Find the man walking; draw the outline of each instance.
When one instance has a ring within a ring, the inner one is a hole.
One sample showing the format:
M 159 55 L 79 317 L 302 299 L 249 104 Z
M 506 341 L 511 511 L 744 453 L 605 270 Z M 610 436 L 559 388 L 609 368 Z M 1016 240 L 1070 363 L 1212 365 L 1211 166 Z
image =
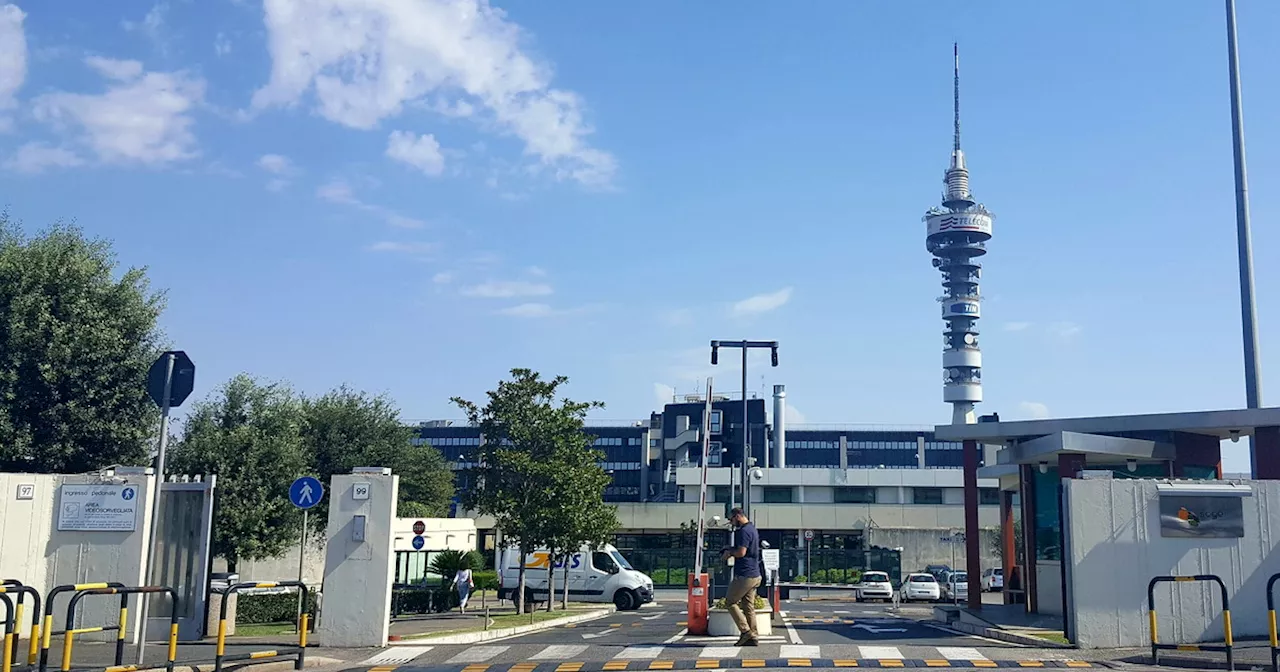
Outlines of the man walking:
M 722 559 L 733 564 L 733 578 L 727 590 L 726 601 L 728 610 L 740 632 L 736 646 L 755 646 L 759 645 L 755 607 L 756 592 L 761 582 L 760 541 L 756 526 L 747 517 L 741 508 L 734 508 L 730 513 L 730 521 L 736 529 L 736 544 L 723 552 Z

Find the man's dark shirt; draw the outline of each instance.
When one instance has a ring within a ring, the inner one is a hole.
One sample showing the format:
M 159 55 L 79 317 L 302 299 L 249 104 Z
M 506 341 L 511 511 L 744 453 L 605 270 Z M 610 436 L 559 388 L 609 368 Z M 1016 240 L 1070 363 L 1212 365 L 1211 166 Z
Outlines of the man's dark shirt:
M 734 577 L 739 578 L 755 578 L 762 577 L 760 565 L 760 538 L 756 527 L 753 522 L 750 522 L 738 529 L 735 547 L 746 547 L 746 556 L 734 559 Z

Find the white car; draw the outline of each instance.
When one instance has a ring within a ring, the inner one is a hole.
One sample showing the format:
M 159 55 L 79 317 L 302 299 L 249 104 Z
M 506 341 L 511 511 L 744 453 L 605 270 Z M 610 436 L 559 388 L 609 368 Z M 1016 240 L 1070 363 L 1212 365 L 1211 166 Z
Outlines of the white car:
M 943 587 L 943 594 L 945 599 L 949 601 L 963 601 L 968 599 L 968 582 L 967 573 L 963 572 L 952 572 L 947 576 L 947 580 Z
M 989 568 L 983 571 L 981 582 L 981 587 L 984 592 L 988 592 L 999 591 L 1003 589 L 1003 568 Z
M 901 597 L 904 602 L 917 601 L 937 601 L 941 599 L 941 588 L 935 577 L 927 573 L 914 573 L 909 575 L 903 585 L 901 592 Z
M 893 600 L 894 590 L 887 573 L 879 571 L 868 571 L 862 573 L 860 581 L 856 586 L 858 599 L 865 600 L 880 599 L 886 601 Z

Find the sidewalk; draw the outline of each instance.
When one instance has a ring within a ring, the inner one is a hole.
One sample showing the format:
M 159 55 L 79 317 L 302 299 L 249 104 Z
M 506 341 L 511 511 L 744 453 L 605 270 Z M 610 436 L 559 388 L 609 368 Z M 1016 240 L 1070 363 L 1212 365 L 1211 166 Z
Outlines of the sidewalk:
M 103 642 L 76 642 L 73 649 L 72 669 L 102 669 L 115 664 L 115 644 Z M 215 643 L 211 640 L 178 644 L 176 660 L 179 667 L 188 670 L 212 670 L 215 653 Z M 367 658 L 374 649 L 331 649 L 308 646 L 306 653 L 306 667 L 343 665 Z M 289 636 L 277 638 L 255 638 L 250 642 L 228 642 L 225 653 L 229 656 L 283 648 L 289 641 Z M 163 643 L 149 643 L 145 650 L 144 664 L 140 669 L 163 669 L 167 659 L 167 645 Z M 272 663 L 255 665 L 255 670 L 292 669 L 295 657 L 291 655 L 263 662 Z M 49 669 L 56 670 L 61 667 L 62 645 L 56 641 L 49 649 Z M 134 665 L 137 661 L 135 644 L 126 646 L 123 665 Z M 226 667 L 242 665 L 248 661 L 227 662 Z M 25 663 L 25 648 L 21 660 Z

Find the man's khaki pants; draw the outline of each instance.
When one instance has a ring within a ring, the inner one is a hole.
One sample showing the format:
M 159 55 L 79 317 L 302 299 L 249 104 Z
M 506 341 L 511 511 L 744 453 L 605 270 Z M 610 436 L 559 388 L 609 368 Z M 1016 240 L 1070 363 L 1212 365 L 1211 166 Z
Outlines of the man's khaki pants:
M 762 581 L 760 577 L 745 578 L 737 577 L 730 582 L 726 596 L 727 608 L 738 629 L 741 634 L 750 634 L 752 639 L 758 639 L 757 625 L 755 609 L 756 590 Z

